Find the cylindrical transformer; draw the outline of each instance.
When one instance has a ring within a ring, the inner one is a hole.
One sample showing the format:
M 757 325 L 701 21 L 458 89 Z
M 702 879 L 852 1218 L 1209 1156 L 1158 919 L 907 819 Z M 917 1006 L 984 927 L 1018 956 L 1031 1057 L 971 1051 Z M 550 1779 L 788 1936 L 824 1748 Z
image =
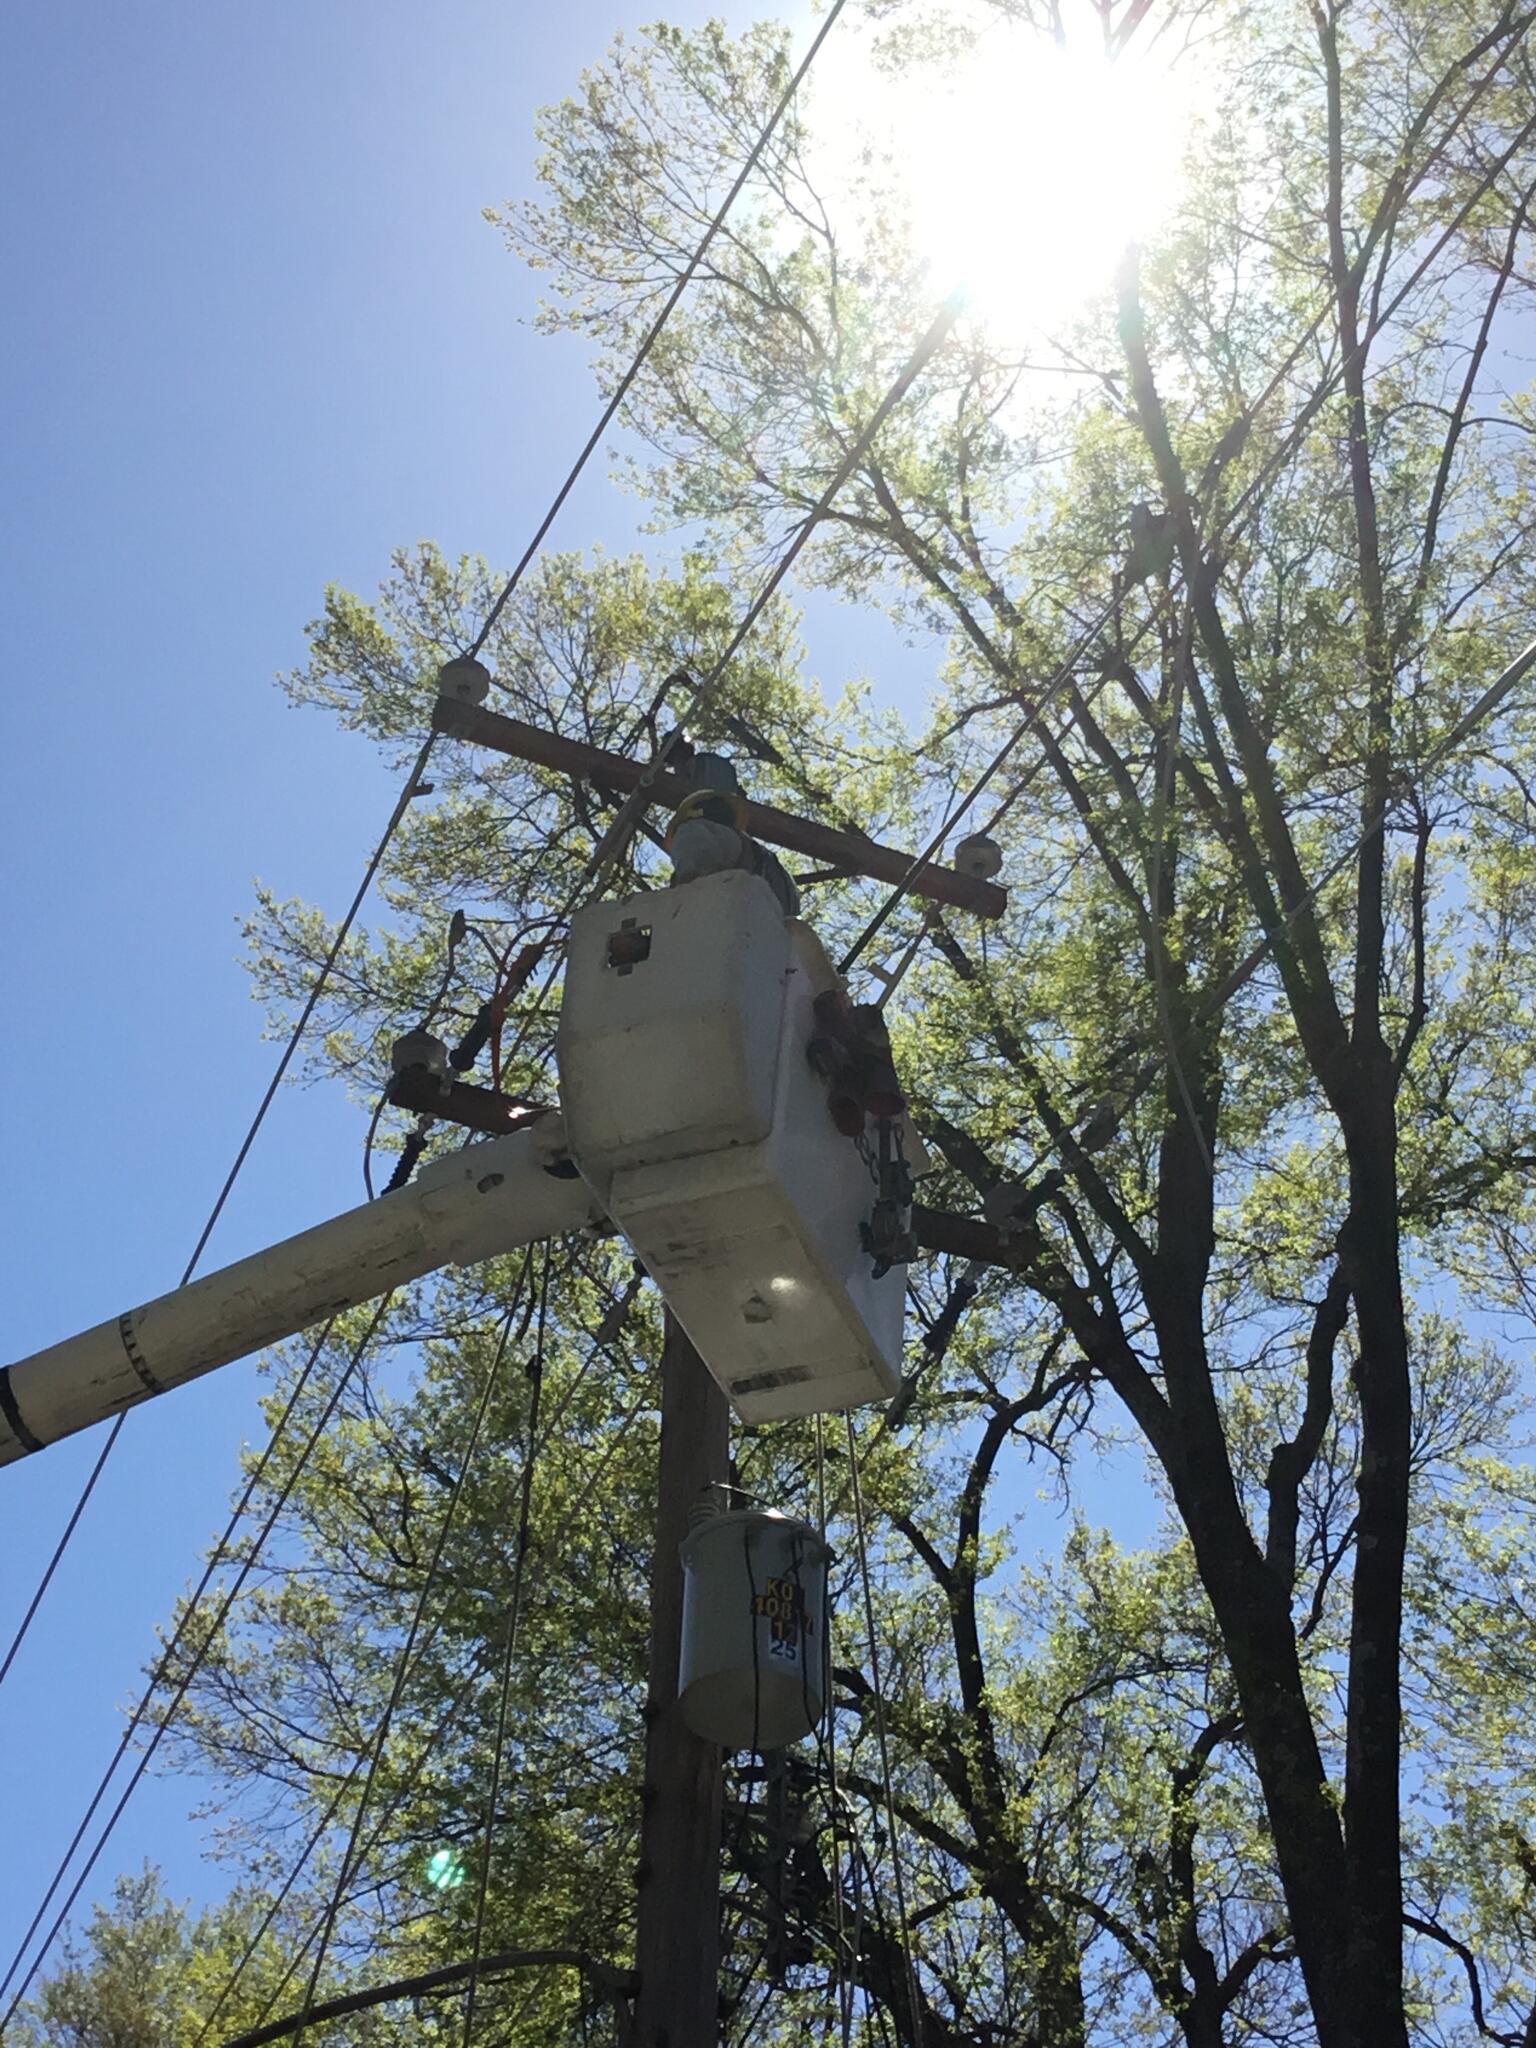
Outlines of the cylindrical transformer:
M 808 1523 L 770 1510 L 750 1509 L 709 1515 L 697 1522 L 681 1546 L 684 1588 L 678 1691 L 684 1720 L 695 1734 L 731 1750 L 769 1751 L 799 1740 L 820 1724 L 829 1677 L 826 1584 L 829 1549 Z

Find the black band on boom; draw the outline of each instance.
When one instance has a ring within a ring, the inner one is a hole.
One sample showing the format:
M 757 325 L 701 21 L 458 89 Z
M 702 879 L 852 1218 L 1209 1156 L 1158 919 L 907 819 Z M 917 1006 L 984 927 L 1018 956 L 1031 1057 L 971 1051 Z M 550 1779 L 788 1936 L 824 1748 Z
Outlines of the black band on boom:
M 11 1367 L 0 1367 L 0 1414 L 26 1453 L 36 1453 L 45 1448 L 43 1443 L 30 1429 L 22 1418 L 11 1383 Z
M 148 1393 L 155 1396 L 165 1390 L 150 1370 L 139 1349 L 134 1335 L 131 1312 L 125 1312 L 118 1317 L 118 1329 L 125 1353 L 134 1372 Z

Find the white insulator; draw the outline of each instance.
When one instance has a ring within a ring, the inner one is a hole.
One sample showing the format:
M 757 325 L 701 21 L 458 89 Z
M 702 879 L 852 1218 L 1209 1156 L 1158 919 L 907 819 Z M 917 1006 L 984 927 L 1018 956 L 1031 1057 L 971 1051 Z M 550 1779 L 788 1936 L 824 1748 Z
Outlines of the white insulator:
M 804 1522 L 769 1510 L 751 1509 L 707 1516 L 694 1525 L 681 1546 L 684 1592 L 678 1689 L 683 1718 L 694 1733 L 729 1750 L 769 1751 L 799 1740 L 817 1728 L 824 1710 L 829 1665 L 826 1595 L 828 1549 L 816 1530 Z
M 448 1048 L 442 1040 L 424 1027 L 416 1027 L 393 1041 L 391 1048 L 391 1073 L 397 1075 L 418 1068 L 425 1070 L 445 1088 L 454 1077 L 450 1069 Z
M 492 679 L 488 668 L 474 656 L 462 655 L 450 659 L 440 667 L 438 675 L 438 694 L 454 701 L 477 705 L 484 703 L 489 693 Z
M 975 833 L 962 838 L 954 848 L 953 865 L 958 872 L 979 880 L 992 880 L 1000 873 L 1003 863 L 1002 850 L 996 841 L 985 833 Z

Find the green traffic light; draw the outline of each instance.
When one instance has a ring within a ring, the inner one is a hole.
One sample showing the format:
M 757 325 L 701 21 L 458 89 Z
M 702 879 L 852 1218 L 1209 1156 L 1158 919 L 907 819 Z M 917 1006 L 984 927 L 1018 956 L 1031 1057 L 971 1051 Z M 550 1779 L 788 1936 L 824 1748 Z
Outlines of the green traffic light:
M 466 1874 L 463 1863 L 456 1850 L 444 1847 L 435 1851 L 429 1860 L 427 1867 L 428 1881 L 439 1890 L 457 1889 L 464 1883 Z

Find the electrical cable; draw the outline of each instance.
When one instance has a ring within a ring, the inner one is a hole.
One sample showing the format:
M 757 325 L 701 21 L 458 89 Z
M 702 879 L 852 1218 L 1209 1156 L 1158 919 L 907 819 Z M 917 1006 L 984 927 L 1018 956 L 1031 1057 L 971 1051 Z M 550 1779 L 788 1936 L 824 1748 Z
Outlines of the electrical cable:
M 317 1338 L 268 1443 L 204 1569 L 203 1575 L 127 1724 L 116 1750 L 108 1765 L 43 1898 L 0 1985 L 0 2000 L 5 1996 L 32 1939 L 42 1921 L 150 1705 L 155 1690 L 171 1662 L 216 1570 L 226 1557 L 228 1547 L 283 1432 L 305 1390 L 335 1320 L 331 1318 Z
M 0 1667 L 0 1686 L 2 1686 L 53 1578 L 54 1573 L 70 1543 L 77 1525 L 90 1499 L 122 1426 L 126 1414 L 120 1414 L 108 1434 L 50 1558 L 34 1590 Z
M 362 1764 L 362 1756 L 358 1754 L 344 1777 L 278 1892 L 273 1897 L 262 1920 L 249 1940 L 234 1970 L 204 2019 L 191 2048 L 199 2048 L 262 1943 L 303 1869 L 334 1819 Z
M 338 1812 L 344 1795 L 364 1763 L 360 1753 L 342 1786 L 333 1797 L 321 1821 L 290 1870 L 280 1890 L 202 2026 L 191 2048 L 201 2048 L 213 2021 L 245 1971 L 314 1850 Z M 415 1786 L 457 1713 L 466 1703 L 478 1672 L 472 1667 L 451 1693 L 415 1761 L 404 1774 L 376 1822 L 364 1850 L 365 1857 L 381 1844 L 388 1824 Z M 254 2022 L 258 2028 L 266 2022 L 319 1933 L 322 1922 L 317 1920 L 297 1949 Z M 437 1635 L 436 1624 L 422 1647 L 422 1654 Z M 369 1888 L 354 1892 L 346 1903 L 355 1903 Z M 383 1883 L 371 1889 L 384 1889 Z
M 747 182 L 844 7 L 847 0 L 832 0 L 827 15 L 801 62 L 793 72 L 781 96 L 686 265 L 677 278 L 630 365 L 619 382 L 550 507 L 493 604 L 467 654 L 477 657 L 597 446 L 611 424 L 667 322 L 700 267 L 722 225 Z
M 511 1302 L 507 1309 L 480 1401 L 440 1525 L 407 1633 L 396 1663 L 390 1692 L 370 1747 L 368 1767 L 337 1878 L 325 1912 L 318 1949 L 310 1973 L 296 2039 L 302 2041 L 307 2020 L 315 2002 L 318 1984 L 343 1894 L 355 1871 L 356 1853 L 364 1817 L 396 1710 L 401 1698 L 427 1602 L 431 1594 L 504 1357 L 532 1259 L 532 1250 L 526 1255 Z
M 250 1574 L 255 1568 L 265 1544 L 394 1297 L 392 1290 L 379 1304 L 335 1384 L 321 1414 L 279 1492 L 208 1629 L 193 1655 L 124 1789 L 0 2023 L 0 2035 L 14 2015 L 69 1914 Z M 144 1715 L 151 1696 L 225 1552 L 225 1546 L 254 1493 L 315 1366 L 335 1321 L 332 1317 L 316 1340 L 294 1389 L 195 1592 L 107 1770 L 8 1972 L 0 1996 L 13 1978 L 27 1947 Z
M 271 1078 L 177 1284 L 179 1290 L 191 1280 L 323 992 L 390 843 L 420 781 L 437 736 L 429 733 L 417 756 L 301 1012 L 290 1033 Z M 122 1431 L 129 1410 L 117 1415 L 0 1667 L 2 1685 Z
M 724 674 L 815 531 L 887 422 L 949 333 L 964 303 L 957 293 L 945 300 L 872 415 L 853 439 L 835 473 L 762 584 L 719 659 L 693 688 L 678 717 L 681 730 Z M 591 882 L 600 888 L 606 871 L 628 841 L 648 793 L 667 758 L 668 747 L 664 744 L 652 757 L 583 865 L 557 922 L 569 922 Z M 561 967 L 556 960 L 523 1019 L 507 1057 L 514 1057 L 541 1011 Z M 913 866 L 913 874 L 923 865 L 921 858 Z
M 478 656 L 592 454 L 622 404 L 673 310 L 691 281 L 844 6 L 846 0 L 834 0 L 826 18 L 689 261 L 677 281 L 519 561 L 500 590 L 468 652 Z M 416 792 L 436 739 L 429 733 L 419 753 L 277 1065 L 275 1071 L 196 1244 L 180 1285 L 190 1280 L 290 1064 L 406 808 Z M 120 1434 L 125 1415 L 118 1416 L 25 1613 L 0 1670 L 0 1683 L 10 1668 Z M 766 591 L 735 644 L 739 644 L 776 584 Z M 802 534 L 789 559 L 798 553 L 806 534 Z
M 474 1672 L 449 1702 L 429 1744 L 377 1822 L 364 1852 L 365 1857 L 383 1840 L 383 1831 L 401 1800 L 414 1785 L 417 1776 L 457 1710 L 467 1698 Z M 644 1390 L 620 1419 L 614 1435 L 589 1478 L 576 1490 L 583 1499 L 594 1498 L 611 1462 L 618 1455 L 633 1424 L 650 1404 L 648 1391 Z M 278 1903 L 289 1894 L 341 1801 L 338 1793 L 321 1827 L 310 1839 L 283 1884 Z M 554 1429 L 574 1394 L 603 1347 L 595 1347 L 552 1417 L 537 1447 L 540 1452 L 552 1441 Z M 317 1935 L 321 1924 L 318 1920 L 300 1947 L 256 2024 L 263 2024 Z M 540 1554 L 540 1584 L 559 1560 L 566 1539 L 575 1525 L 574 1517 L 560 1526 L 554 1542 Z M 234 1972 L 235 1980 L 244 1971 L 276 1913 L 273 1907 Z M 209 2021 L 192 2047 L 201 2048 Z M 219 2002 L 221 2006 L 233 1986 L 232 1979 Z M 362 1764 L 360 1757 L 348 1782 Z M 361 1893 L 346 1902 L 351 1904 Z
M 843 2044 L 847 2048 L 852 2022 L 852 1989 L 847 1970 L 839 1840 L 839 1794 L 836 1757 L 835 1708 L 832 1693 L 832 1658 L 830 1632 L 832 1605 L 829 1585 L 824 1594 L 823 1626 L 826 1631 L 824 1658 L 825 1705 L 817 1739 L 827 1777 L 834 1875 L 834 1932 L 837 1963 L 837 2013 Z M 814 1433 L 818 1530 L 830 1565 L 825 1459 L 825 1431 L 823 1415 L 816 1413 Z
M 500 1682 L 495 1742 L 486 1809 L 484 1850 L 477 1889 L 471 1964 L 464 2010 L 463 2048 L 470 2048 L 478 1988 L 496 1814 L 506 1736 L 511 1683 L 518 1645 L 523 1581 L 528 1548 L 540 1408 L 545 1362 L 545 1344 L 551 1260 L 550 1241 L 546 1238 L 541 1280 L 535 1355 L 527 1371 L 531 1384 L 528 1424 L 528 1449 L 524 1463 L 509 1615 Z
M 877 1738 L 890 1839 L 893 1879 L 911 2002 L 914 2035 L 920 2047 L 921 2009 L 917 1974 L 913 1953 L 905 1883 L 896 1818 L 890 1757 L 866 1537 L 866 1531 L 856 1435 L 851 1411 L 844 1413 L 855 1511 L 855 1527 L 868 1641 Z

